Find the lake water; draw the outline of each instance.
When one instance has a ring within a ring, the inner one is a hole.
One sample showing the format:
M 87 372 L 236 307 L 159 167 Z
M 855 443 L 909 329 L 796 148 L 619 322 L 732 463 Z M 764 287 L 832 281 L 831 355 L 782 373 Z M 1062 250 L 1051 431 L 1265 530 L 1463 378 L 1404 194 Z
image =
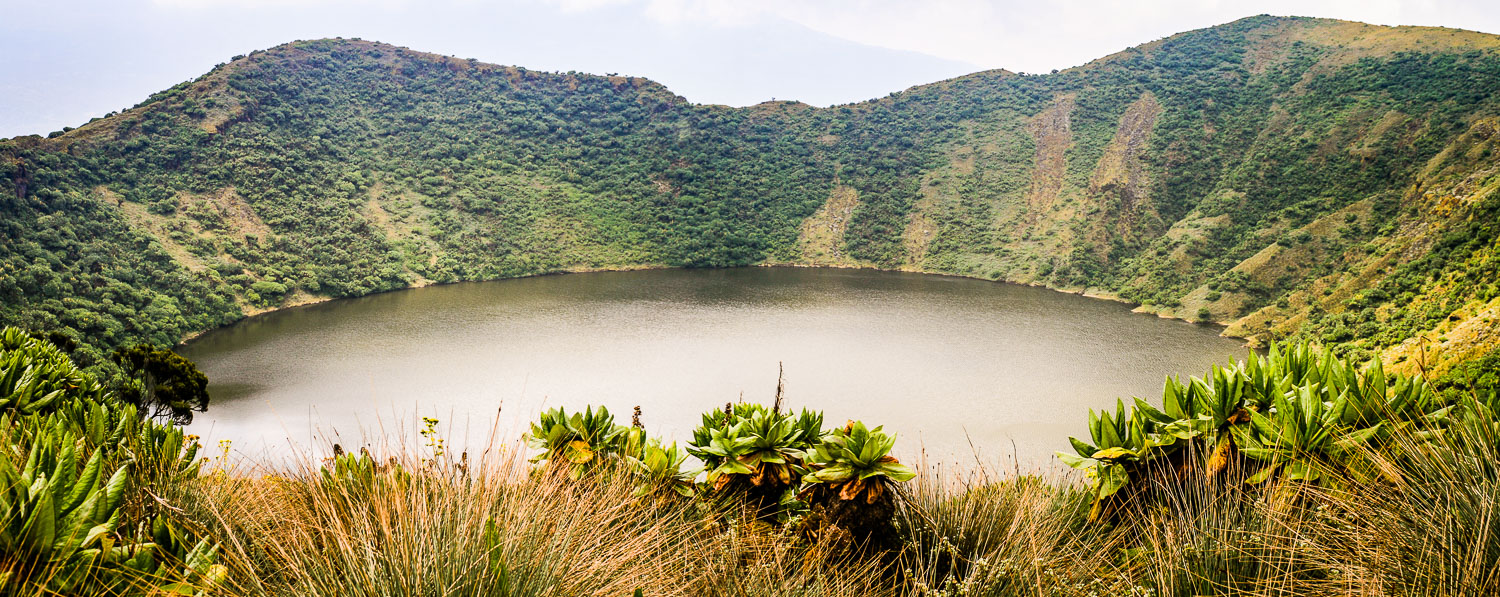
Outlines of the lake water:
M 1217 336 L 1219 329 L 1134 313 L 1124 304 L 1030 287 L 943 276 L 838 269 L 746 268 L 723 270 L 669 270 L 575 274 L 413 289 L 274 312 L 205 334 L 181 349 L 210 377 L 211 407 L 190 426 L 209 441 L 231 439 L 238 450 L 255 455 L 325 451 L 332 440 L 351 446 L 413 436 L 420 416 L 436 417 L 450 446 L 479 445 L 493 433 L 514 439 L 542 407 L 605 405 L 628 425 L 632 406 L 641 405 L 647 430 L 686 442 L 703 411 L 740 399 L 770 403 L 784 363 L 787 406 L 823 409 L 829 426 L 854 418 L 898 432 L 897 453 L 909 459 L 924 449 L 930 458 L 1009 463 L 1014 456 L 1024 468 L 1046 467 L 1053 451 L 1067 449 L 1067 436 L 1086 434 L 1086 412 L 1134 395 L 1157 401 L 1166 375 L 1202 375 L 1210 366 L 1243 356 L 1240 341 Z

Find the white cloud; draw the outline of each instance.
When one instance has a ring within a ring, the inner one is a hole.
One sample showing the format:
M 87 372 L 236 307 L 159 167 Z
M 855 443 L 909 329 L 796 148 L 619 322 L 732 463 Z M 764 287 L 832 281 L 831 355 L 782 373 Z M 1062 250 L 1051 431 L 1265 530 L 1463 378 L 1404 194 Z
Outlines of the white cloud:
M 163 8 L 361 6 L 391 10 L 400 8 L 440 10 L 443 5 L 476 6 L 503 13 L 507 6 L 542 5 L 572 14 L 603 10 L 632 10 L 662 25 L 693 27 L 736 27 L 773 19 L 792 22 L 824 34 L 867 45 L 915 52 L 992 68 L 1005 68 L 1035 72 L 1078 65 L 1124 48 L 1181 31 L 1210 26 L 1261 13 L 1325 17 L 1388 24 L 1442 25 L 1495 32 L 1500 30 L 1500 7 L 1491 0 L 1260 0 L 1254 3 L 1232 0 L 1054 0 L 1046 2 L 1031 0 L 364 0 L 148 0 Z
M 1005 0 L 731 0 L 541 0 L 574 11 L 631 5 L 659 23 L 675 25 L 730 26 L 766 19 L 782 19 L 852 42 L 919 53 L 996 68 L 1002 67 L 1032 72 L 1074 66 L 1119 50 L 1177 32 L 1219 24 L 1260 13 L 1325 17 L 1385 24 L 1442 25 L 1500 32 L 1500 8 L 1485 0 L 1263 0 L 1254 4 L 1225 0 L 1138 0 L 1131 2 L 1096 0 L 1059 0 L 1052 2 Z
M 343 5 L 351 9 L 367 9 L 388 10 L 421 4 L 420 0 L 149 0 L 149 4 L 165 9 L 197 9 L 201 10 L 226 9 L 258 9 L 317 8 Z
M 548 4 L 556 6 L 568 13 L 575 13 L 608 7 L 633 4 L 637 0 L 541 0 L 543 4 Z

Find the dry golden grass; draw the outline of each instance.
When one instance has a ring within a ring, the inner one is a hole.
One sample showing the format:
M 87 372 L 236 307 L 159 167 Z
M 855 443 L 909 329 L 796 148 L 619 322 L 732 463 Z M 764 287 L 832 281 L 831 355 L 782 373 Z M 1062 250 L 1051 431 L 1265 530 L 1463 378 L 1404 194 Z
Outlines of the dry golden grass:
M 368 481 L 330 480 L 316 463 L 270 472 L 246 462 L 205 475 L 183 498 L 188 515 L 224 545 L 221 560 L 231 569 L 230 595 L 374 596 L 379 595 L 629 595 L 638 588 L 646 595 L 869 595 L 880 578 L 868 565 L 841 562 L 834 551 L 818 545 L 788 541 L 777 529 L 732 526 L 722 514 L 694 501 L 636 498 L 630 477 L 615 474 L 577 483 L 545 472 L 533 472 L 515 449 L 493 450 L 471 462 L 449 458 L 425 459 L 406 453 L 386 462 Z
M 1027 475 L 980 466 L 958 468 L 918 465 L 925 473 L 903 487 L 897 523 L 906 542 L 899 553 L 860 554 L 835 540 L 812 541 L 789 526 L 757 523 L 699 500 L 637 496 L 629 476 L 608 473 L 578 482 L 531 468 L 518 446 L 495 447 L 476 458 L 428 457 L 412 450 L 397 455 L 368 479 L 330 479 L 315 460 L 268 470 L 250 462 L 214 463 L 210 472 L 172 498 L 186 524 L 222 543 L 221 561 L 232 571 L 222 594 L 238 596 L 577 595 L 747 596 L 1170 595 L 1491 595 L 1500 590 L 1500 436 L 1492 423 L 1454 426 L 1434 439 L 1400 433 L 1382 452 L 1369 454 L 1395 481 L 1331 489 L 1290 482 L 1252 487 L 1235 478 L 1203 483 L 1199 472 L 1164 474 L 1149 499 L 1124 510 L 1113 525 L 1087 523 L 1091 497 L 1077 476 Z

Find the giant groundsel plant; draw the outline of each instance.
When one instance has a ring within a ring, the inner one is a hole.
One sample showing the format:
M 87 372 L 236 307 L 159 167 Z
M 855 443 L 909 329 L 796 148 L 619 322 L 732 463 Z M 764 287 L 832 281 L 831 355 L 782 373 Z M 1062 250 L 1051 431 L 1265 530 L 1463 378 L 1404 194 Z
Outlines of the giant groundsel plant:
M 1364 371 L 1324 349 L 1290 344 L 1272 346 L 1266 355 L 1250 354 L 1243 362 L 1214 367 L 1206 378 L 1167 379 L 1160 409 L 1138 399 L 1131 409 L 1119 402 L 1115 410 L 1089 414 L 1090 441 L 1071 438 L 1075 453 L 1058 453 L 1066 464 L 1089 472 L 1095 496 L 1093 518 L 1107 517 L 1131 497 L 1147 488 L 1131 486 L 1172 477 L 1148 472 L 1177 470 L 1176 480 L 1191 480 L 1190 471 L 1201 471 L 1204 480 L 1215 478 L 1233 466 L 1243 467 L 1243 481 L 1254 484 L 1283 480 L 1334 486 L 1377 480 L 1378 468 L 1364 458 L 1395 431 L 1418 426 L 1422 429 L 1441 429 L 1454 407 L 1441 401 L 1424 378 L 1387 374 L 1377 360 Z

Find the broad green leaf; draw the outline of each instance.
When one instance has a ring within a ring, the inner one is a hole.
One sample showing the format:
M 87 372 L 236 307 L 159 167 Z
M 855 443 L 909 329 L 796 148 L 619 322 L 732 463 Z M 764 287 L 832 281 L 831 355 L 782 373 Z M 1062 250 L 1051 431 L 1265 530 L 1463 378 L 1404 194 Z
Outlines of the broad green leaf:
M 1136 456 L 1136 452 L 1123 447 L 1110 447 L 1091 454 L 1091 458 L 1098 459 L 1118 459 Z
M 1063 463 L 1075 469 L 1091 468 L 1097 465 L 1098 461 L 1091 458 L 1081 456 L 1062 452 L 1055 453 Z
M 593 460 L 595 453 L 588 443 L 582 440 L 574 440 L 567 444 L 565 452 L 565 458 L 570 462 L 577 465 L 585 464 Z
M 1272 477 L 1280 466 L 1279 464 L 1273 464 L 1263 468 L 1253 475 L 1246 479 L 1246 483 L 1253 484 L 1259 484 L 1264 482 Z
M 1102 463 L 1102 466 L 1095 468 L 1099 476 L 1097 480 L 1099 485 L 1098 497 L 1102 499 L 1116 493 L 1129 482 L 1129 474 L 1123 466 L 1109 463 Z

